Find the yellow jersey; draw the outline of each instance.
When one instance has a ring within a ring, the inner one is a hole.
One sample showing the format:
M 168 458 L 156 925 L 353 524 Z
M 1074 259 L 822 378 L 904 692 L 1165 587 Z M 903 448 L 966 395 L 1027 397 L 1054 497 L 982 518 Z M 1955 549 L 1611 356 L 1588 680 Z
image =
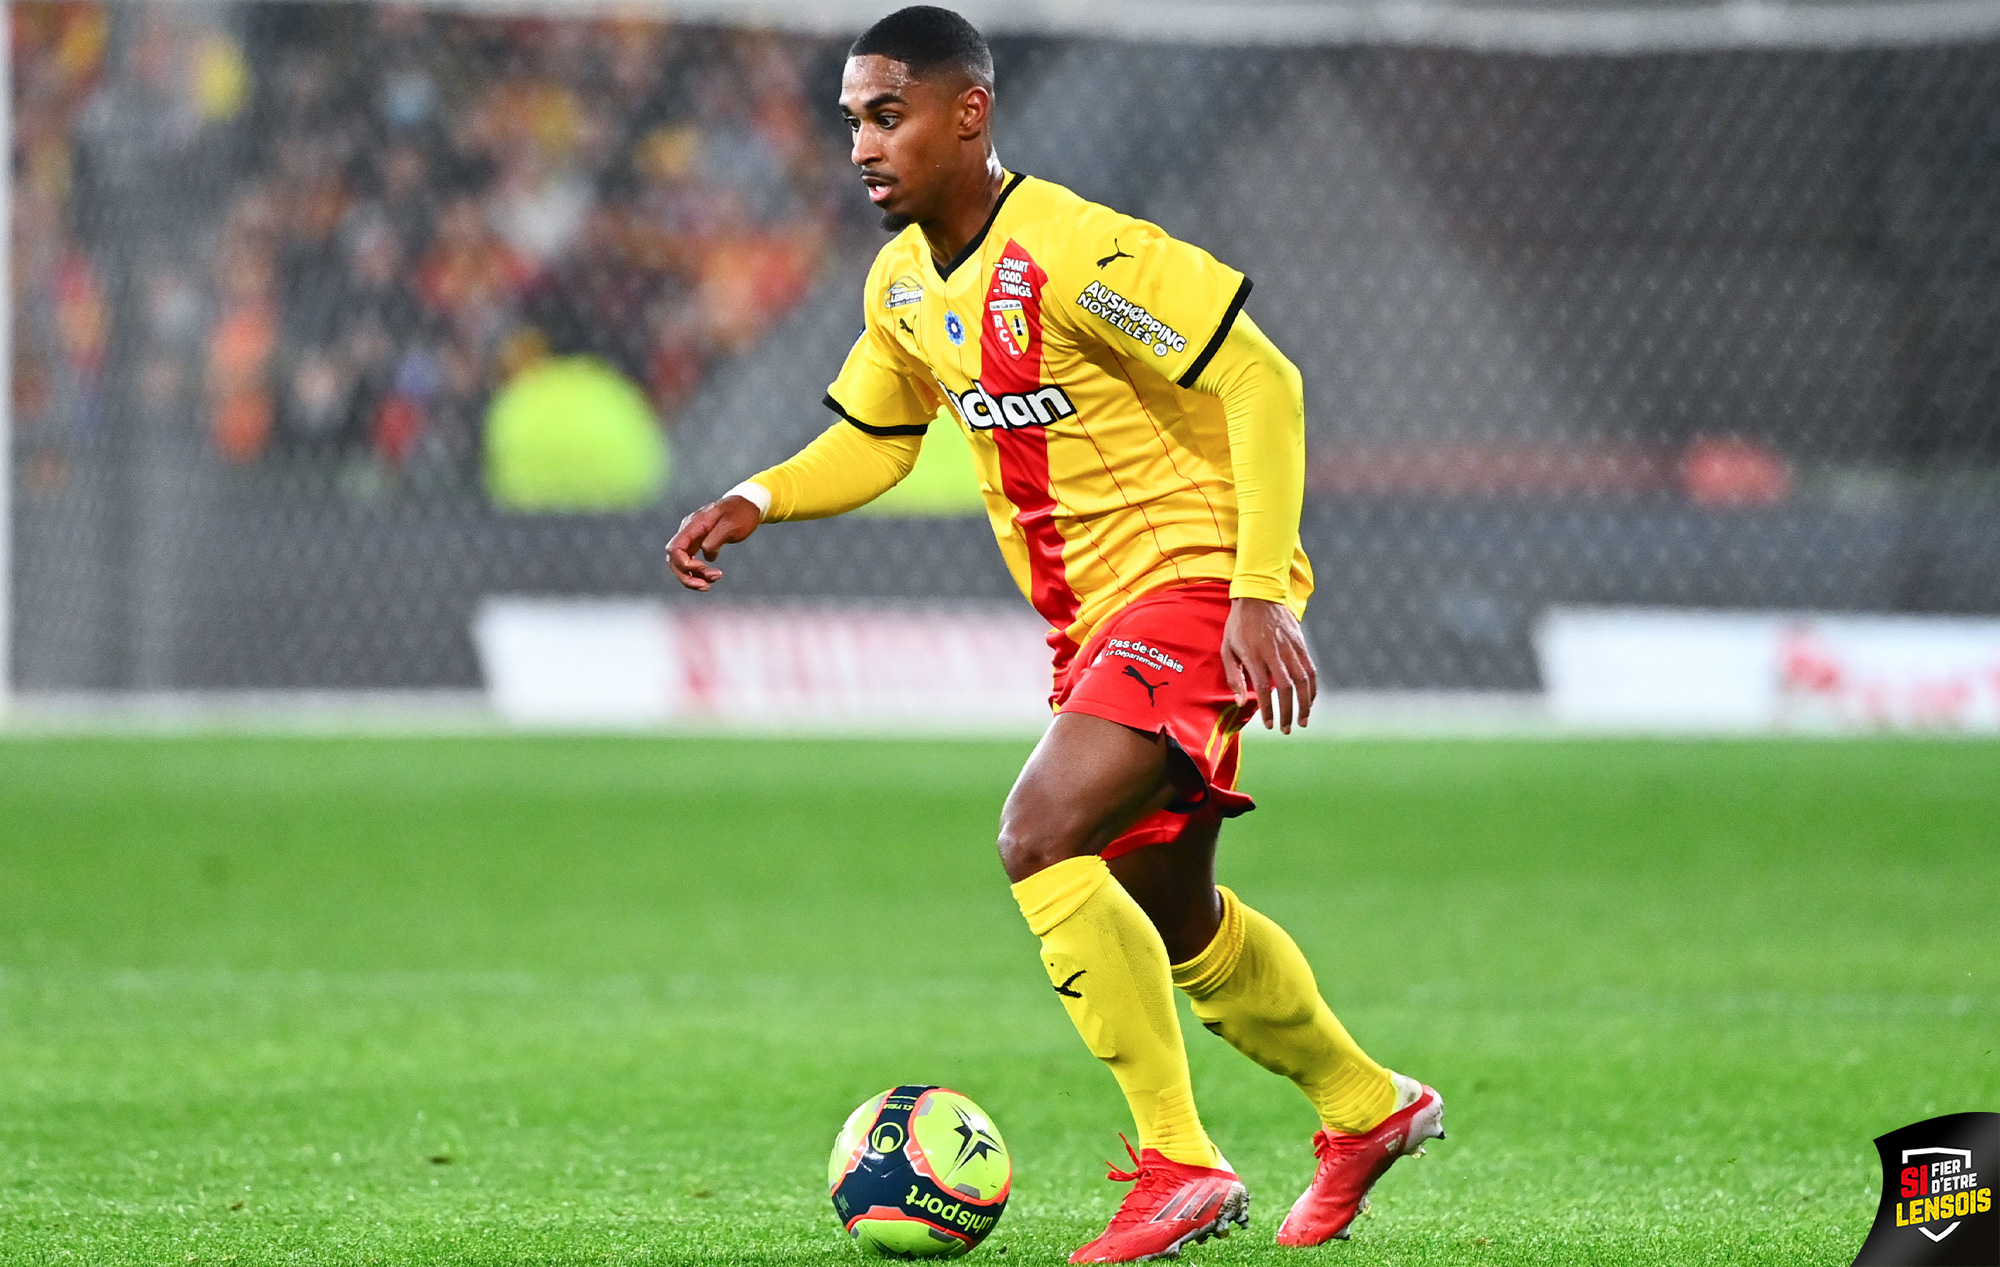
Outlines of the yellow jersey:
M 1314 582 L 1293 527 L 1291 557 L 1264 575 L 1245 575 L 1237 561 L 1237 499 L 1222 401 L 1193 387 L 1228 334 L 1252 287 L 1247 277 L 1152 224 L 1085 200 L 1060 185 L 1010 174 L 988 223 L 952 261 L 938 265 L 919 227 L 907 227 L 879 252 L 865 284 L 866 326 L 829 390 L 826 405 L 872 437 L 918 436 L 946 409 L 969 438 L 988 515 L 1014 579 L 1050 626 L 1059 661 L 1075 651 L 1106 618 L 1140 595 L 1193 581 L 1229 580 L 1233 596 L 1284 601 L 1300 613 Z

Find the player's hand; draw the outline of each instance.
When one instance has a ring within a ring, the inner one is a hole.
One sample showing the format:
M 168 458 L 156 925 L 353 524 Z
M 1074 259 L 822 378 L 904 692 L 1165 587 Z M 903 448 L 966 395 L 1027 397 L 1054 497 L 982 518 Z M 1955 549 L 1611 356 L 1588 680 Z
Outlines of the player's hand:
M 1317 689 L 1316 672 L 1297 618 L 1285 604 L 1261 599 L 1234 598 L 1224 632 L 1222 651 L 1225 673 L 1240 706 L 1253 700 L 1267 730 L 1275 724 L 1289 735 L 1295 715 L 1299 726 L 1306 726 Z
M 711 565 L 725 545 L 744 540 L 753 533 L 761 521 L 761 514 L 756 505 L 742 496 L 728 495 L 699 509 L 687 516 L 666 548 L 668 566 L 676 578 L 685 588 L 705 592 L 723 577 L 723 571 Z

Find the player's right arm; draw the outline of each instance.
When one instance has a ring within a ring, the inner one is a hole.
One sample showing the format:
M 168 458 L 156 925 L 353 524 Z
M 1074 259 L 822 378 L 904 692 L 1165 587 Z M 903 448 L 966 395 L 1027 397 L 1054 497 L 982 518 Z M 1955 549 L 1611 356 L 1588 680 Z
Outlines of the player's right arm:
M 712 564 L 723 546 L 746 539 L 763 521 L 826 518 L 867 504 L 902 480 L 915 465 L 926 429 L 942 401 L 920 378 L 871 314 L 871 320 L 849 354 L 824 403 L 839 416 L 829 428 L 791 459 L 756 475 L 686 518 L 666 550 L 669 568 L 684 587 L 705 591 L 723 576 Z M 878 291 L 871 278 L 869 297 Z

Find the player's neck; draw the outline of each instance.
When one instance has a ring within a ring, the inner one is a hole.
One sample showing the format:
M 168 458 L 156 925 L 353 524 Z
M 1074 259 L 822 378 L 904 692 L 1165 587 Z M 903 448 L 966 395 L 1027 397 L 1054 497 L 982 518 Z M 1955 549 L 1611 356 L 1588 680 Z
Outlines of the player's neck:
M 941 266 L 955 259 L 987 224 L 1004 188 L 1005 174 L 996 156 L 988 151 L 983 167 L 968 167 L 960 186 L 946 202 L 946 210 L 938 219 L 920 222 L 919 226 L 929 245 L 935 262 Z

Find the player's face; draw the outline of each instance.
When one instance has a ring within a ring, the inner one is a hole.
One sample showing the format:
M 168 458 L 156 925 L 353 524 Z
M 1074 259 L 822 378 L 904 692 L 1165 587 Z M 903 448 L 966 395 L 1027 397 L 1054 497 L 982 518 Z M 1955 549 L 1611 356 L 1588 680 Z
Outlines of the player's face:
M 840 108 L 853 136 L 851 156 L 871 201 L 883 213 L 883 226 L 891 231 L 937 218 L 971 121 L 974 137 L 983 118 L 984 100 L 969 103 L 968 98 L 986 90 L 961 84 L 931 82 L 913 77 L 903 63 L 876 55 L 849 58 L 843 74 Z

